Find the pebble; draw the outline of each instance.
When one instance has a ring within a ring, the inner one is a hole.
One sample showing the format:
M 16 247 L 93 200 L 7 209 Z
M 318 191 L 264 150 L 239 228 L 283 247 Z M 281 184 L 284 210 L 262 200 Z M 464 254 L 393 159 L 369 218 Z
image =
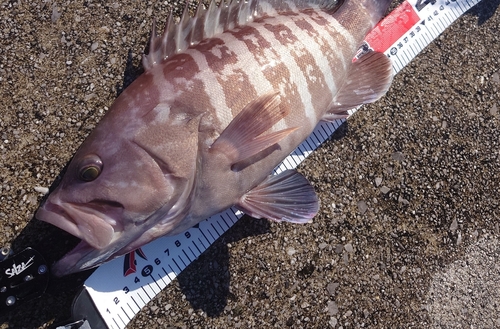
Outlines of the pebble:
M 449 230 L 453 233 L 457 230 L 458 226 L 458 224 L 457 219 L 454 219 L 451 224 L 449 228 Z
M 34 189 L 35 191 L 44 195 L 48 193 L 49 192 L 49 188 L 45 187 L 38 186 L 34 187 Z
M 351 243 L 349 243 L 344 246 L 345 250 L 349 253 L 353 253 L 354 251 L 353 247 Z
M 382 183 L 383 179 L 379 177 L 375 178 L 375 184 L 377 188 L 381 183 Z
M 383 185 L 380 189 L 381 193 L 386 194 L 390 191 L 390 187 L 389 189 L 388 187 L 384 185 L 384 187 Z
M 497 83 L 498 85 L 500 82 L 500 76 L 498 72 L 494 72 L 496 73 L 493 73 L 492 78 L 493 82 Z
M 343 251 L 344 246 L 341 244 L 337 244 L 335 247 L 335 251 L 337 254 L 341 254 Z
M 327 308 L 328 310 L 328 314 L 331 316 L 338 314 L 338 308 L 337 304 L 333 301 L 328 301 Z
M 57 6 L 54 4 L 52 9 L 52 13 L 51 18 L 52 23 L 55 23 L 61 16 L 61 14 L 58 10 Z
M 495 104 L 494 103 L 491 109 L 490 108 L 490 113 L 492 116 L 496 116 L 498 113 L 497 105 Z
M 329 293 L 329 294 L 333 296 L 334 295 L 336 290 L 339 286 L 339 283 L 337 282 L 332 282 L 334 283 L 329 283 L 327 286 L 327 290 Z
M 401 152 L 393 152 L 391 156 L 393 160 L 398 161 L 404 161 L 404 154 Z
M 358 201 L 357 205 L 358 207 L 358 209 L 361 214 L 361 215 L 365 214 L 366 210 L 367 212 L 368 207 L 365 201 Z
M 398 198 L 398 202 L 402 203 L 403 204 L 408 205 L 409 203 L 409 201 L 408 200 L 404 198 L 400 195 Z

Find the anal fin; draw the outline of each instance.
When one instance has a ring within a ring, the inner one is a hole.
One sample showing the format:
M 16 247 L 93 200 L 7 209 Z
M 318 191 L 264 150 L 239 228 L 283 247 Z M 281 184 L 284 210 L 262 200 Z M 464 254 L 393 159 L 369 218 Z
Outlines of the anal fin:
M 341 87 L 322 120 L 327 121 L 332 121 L 344 118 L 348 116 L 347 110 L 352 109 L 360 105 L 374 102 L 384 95 L 389 88 L 393 77 L 392 64 L 390 60 L 385 54 L 378 52 L 372 52 L 363 56 L 351 65 L 351 69 L 349 70 L 345 84 Z
M 231 164 L 235 164 L 255 155 L 265 150 L 279 142 L 298 128 L 296 127 L 281 130 L 263 135 L 267 131 L 275 124 L 282 119 L 287 116 L 289 111 L 279 106 L 281 102 L 278 93 L 269 93 L 260 97 L 246 105 L 236 117 L 231 122 L 212 145 L 210 150 L 226 154 L 231 161 Z
M 319 203 L 314 189 L 307 180 L 307 179 L 295 170 L 287 170 L 277 175 L 269 176 L 266 180 L 243 196 L 237 206 L 243 211 L 252 217 L 261 218 L 266 218 L 277 221 L 284 221 L 296 223 L 306 223 L 316 215 L 319 209 Z

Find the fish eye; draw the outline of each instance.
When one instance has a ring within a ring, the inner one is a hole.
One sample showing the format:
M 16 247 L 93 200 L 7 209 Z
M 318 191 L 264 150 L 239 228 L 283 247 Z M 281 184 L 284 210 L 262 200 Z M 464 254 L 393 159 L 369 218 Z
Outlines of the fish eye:
M 102 161 L 97 155 L 91 155 L 86 157 L 81 161 L 79 173 L 79 177 L 82 181 L 89 182 L 94 180 L 98 178 L 102 170 Z

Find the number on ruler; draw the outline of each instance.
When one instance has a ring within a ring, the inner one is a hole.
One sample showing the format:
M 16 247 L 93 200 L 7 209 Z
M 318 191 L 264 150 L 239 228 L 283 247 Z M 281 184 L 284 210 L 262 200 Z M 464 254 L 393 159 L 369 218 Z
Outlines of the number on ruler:
M 143 277 L 146 277 L 152 274 L 153 270 L 153 266 L 151 265 L 147 265 L 142 269 L 141 273 Z
M 116 306 L 119 302 L 119 301 L 118 297 L 114 297 L 113 302 L 114 300 L 114 302 Z
M 123 289 L 123 290 L 125 293 L 125 294 L 129 293 L 130 290 L 129 289 L 126 285 Z

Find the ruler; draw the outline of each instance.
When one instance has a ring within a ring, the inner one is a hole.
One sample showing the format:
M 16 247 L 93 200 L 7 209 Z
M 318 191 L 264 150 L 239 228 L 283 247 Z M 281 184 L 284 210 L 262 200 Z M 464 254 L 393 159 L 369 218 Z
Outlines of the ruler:
M 118 329 L 124 328 L 140 310 L 216 240 L 242 217 L 244 213 L 232 208 L 207 219 L 181 234 L 171 237 L 160 238 L 131 253 L 100 266 L 86 281 L 82 291 L 77 297 L 73 306 L 73 319 L 86 318 L 90 323 L 91 327 L 97 329 L 101 328 Z M 407 0 L 394 10 L 371 31 L 357 55 L 369 50 L 384 52 L 392 61 L 395 74 L 405 67 L 421 51 L 458 18 L 481 0 Z M 275 173 L 295 168 L 336 130 L 344 122 L 340 120 L 332 123 L 320 123 L 309 137 L 275 169 Z

